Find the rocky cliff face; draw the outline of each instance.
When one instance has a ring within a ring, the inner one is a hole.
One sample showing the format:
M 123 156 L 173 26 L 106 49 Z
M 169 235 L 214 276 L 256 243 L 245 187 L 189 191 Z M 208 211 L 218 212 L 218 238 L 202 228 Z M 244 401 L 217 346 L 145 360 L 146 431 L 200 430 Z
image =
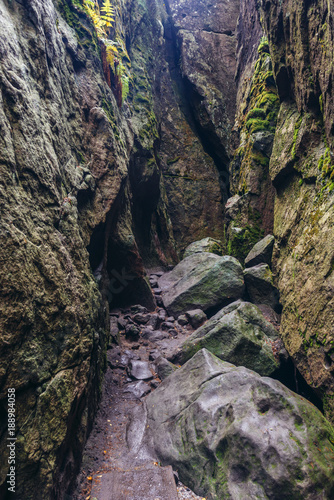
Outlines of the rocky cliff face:
M 108 303 L 139 302 L 151 309 L 156 305 L 145 277 L 144 264 L 165 264 L 175 262 L 185 245 L 203 235 L 223 236 L 223 202 L 228 189 L 217 168 L 226 171 L 229 131 L 233 117 L 234 30 L 237 18 L 237 3 L 223 3 L 195 27 L 196 11 L 171 3 L 167 12 L 162 2 L 127 0 L 117 2 L 115 35 L 124 49 L 123 61 L 131 70 L 129 95 L 121 108 L 112 82 L 107 83 L 100 45 L 89 17 L 78 0 L 28 0 L 24 2 L 3 1 L 0 6 L 1 28 L 0 54 L 1 198 L 1 362 L 0 374 L 2 427 L 1 456 L 6 456 L 6 399 L 9 386 L 17 390 L 17 490 L 21 499 L 62 498 L 76 470 L 98 401 L 109 335 Z M 222 73 L 209 77 L 215 61 L 204 60 L 215 46 Z M 1 465 L 1 495 L 5 495 L 7 466 Z M 212 137 L 212 144 L 204 147 L 205 135 Z M 196 112 L 190 113 L 190 107 L 196 100 Z M 222 21 L 226 8 L 229 15 Z
M 271 153 L 279 104 L 279 100 L 272 69 L 272 64 L 268 46 L 260 21 L 260 15 L 255 1 L 241 2 L 239 22 L 238 26 L 237 65 L 236 81 L 238 86 L 236 116 L 234 128 L 239 138 L 239 144 L 234 154 L 230 167 L 230 188 L 232 197 L 227 201 L 226 212 L 227 231 L 229 243 L 229 253 L 243 260 L 254 243 L 264 235 L 272 232 L 273 226 L 273 211 L 275 194 L 269 175 L 269 161 Z
M 242 2 L 238 38 L 238 96 L 236 126 L 240 134 L 240 144 L 231 163 L 231 192 L 234 196 L 226 203 L 230 253 L 243 257 L 250 247 L 252 238 L 257 238 L 259 233 L 273 230 L 276 238 L 274 266 L 283 307 L 281 332 L 286 346 L 296 365 L 306 380 L 323 399 L 325 412 L 328 418 L 333 418 L 333 287 L 333 195 L 332 151 L 333 139 L 332 116 L 333 111 L 332 64 L 333 23 L 331 2 L 294 2 L 287 0 L 281 2 Z
M 333 420 L 334 398 L 333 372 L 334 352 L 333 324 L 334 320 L 333 303 L 334 280 L 333 273 L 334 252 L 333 241 L 333 159 L 332 155 L 333 139 L 333 5 L 332 1 L 308 2 L 260 2 L 265 29 L 268 36 L 277 87 L 281 103 L 270 165 L 270 176 L 277 192 L 275 204 L 274 230 L 277 241 L 275 264 L 283 309 L 282 335 L 287 348 L 307 382 L 322 395 L 326 416 Z
M 316 2 L 223 0 L 213 5 L 209 0 L 117 0 L 115 25 L 111 31 L 129 75 L 129 93 L 122 105 L 118 86 L 107 65 L 104 49 L 80 0 L 4 0 L 0 5 L 0 142 L 1 195 L 0 248 L 1 269 L 0 370 L 1 456 L 6 456 L 7 388 L 15 387 L 17 395 L 17 489 L 22 499 L 63 498 L 76 471 L 99 399 L 109 335 L 109 305 L 139 302 L 152 310 L 156 306 L 145 273 L 145 266 L 175 264 L 188 243 L 206 236 L 224 238 L 224 205 L 230 195 L 226 208 L 228 252 L 242 260 L 252 245 L 264 234 L 275 231 L 274 270 L 283 308 L 282 333 L 286 347 L 304 378 L 322 396 L 327 417 L 333 419 L 334 402 L 333 273 L 333 63 L 333 3 L 329 0 Z M 7 464 L 0 469 L 0 494 L 5 495 Z

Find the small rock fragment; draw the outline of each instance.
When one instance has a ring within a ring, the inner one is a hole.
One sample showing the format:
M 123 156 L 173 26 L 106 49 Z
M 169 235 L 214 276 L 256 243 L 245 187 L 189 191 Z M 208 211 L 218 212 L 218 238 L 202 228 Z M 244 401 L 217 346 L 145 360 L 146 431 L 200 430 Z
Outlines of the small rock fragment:
M 177 320 L 180 325 L 183 326 L 187 325 L 189 322 L 187 317 L 184 313 L 184 315 L 180 315 Z
M 125 330 L 126 338 L 133 340 L 137 340 L 138 339 L 140 334 L 140 330 L 136 325 L 132 324 L 128 324 L 127 326 L 126 324 Z
M 163 380 L 166 378 L 177 369 L 177 367 L 166 359 L 161 356 L 155 360 L 155 362 L 156 372 L 161 380 Z
M 129 364 L 130 371 L 130 375 L 134 378 L 138 380 L 148 380 L 154 377 L 150 369 L 150 366 L 148 362 L 137 360 L 132 360 Z
M 189 321 L 192 327 L 196 329 L 200 327 L 207 319 L 207 317 L 205 313 L 200 309 L 194 309 L 196 310 L 187 311 L 185 315 Z
M 139 380 L 141 381 L 131 383 L 127 386 L 124 392 L 128 392 L 133 394 L 138 398 L 140 398 L 147 394 L 151 391 L 151 387 L 146 383 L 142 380 Z
M 133 305 L 135 306 L 131 306 L 131 310 L 132 314 L 135 313 L 141 313 L 145 314 L 149 312 L 148 311 L 147 308 L 141 305 Z
M 139 324 L 147 324 L 150 319 L 150 314 L 137 313 L 132 317 L 133 321 Z

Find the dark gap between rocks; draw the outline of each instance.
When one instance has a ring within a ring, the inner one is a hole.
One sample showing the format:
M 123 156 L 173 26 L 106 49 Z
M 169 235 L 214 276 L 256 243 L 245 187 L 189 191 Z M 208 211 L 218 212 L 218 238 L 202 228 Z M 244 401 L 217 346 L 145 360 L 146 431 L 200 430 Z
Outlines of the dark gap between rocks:
M 295 366 L 290 356 L 284 364 L 282 361 L 281 367 L 270 377 L 279 381 L 289 389 L 308 400 L 315 406 L 324 414 L 323 404 L 321 400 L 316 393 L 307 383 L 298 370 Z
M 171 77 L 171 79 L 175 82 L 179 98 L 179 106 L 189 125 L 200 141 L 204 150 L 213 160 L 219 175 L 219 183 L 223 201 L 226 202 L 230 196 L 229 185 L 229 169 L 228 171 L 229 160 L 228 156 L 223 146 L 214 131 L 213 127 L 206 130 L 200 125 L 196 117 L 194 110 L 198 109 L 203 98 L 198 93 L 195 88 L 187 79 L 182 76 L 180 68 L 180 60 L 181 56 L 177 36 L 177 30 L 169 17 L 164 26 L 164 34 L 166 45 L 167 60 Z M 167 1 L 166 4 L 167 12 L 170 13 L 170 8 Z

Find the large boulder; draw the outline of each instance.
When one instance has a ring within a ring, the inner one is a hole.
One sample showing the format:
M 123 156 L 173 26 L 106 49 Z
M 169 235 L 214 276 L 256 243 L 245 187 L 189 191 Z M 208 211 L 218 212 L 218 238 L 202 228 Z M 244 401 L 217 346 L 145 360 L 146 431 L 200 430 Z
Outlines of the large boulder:
M 258 265 L 250 268 L 246 268 L 244 272 L 245 282 L 247 292 L 251 301 L 256 304 L 264 304 L 276 309 L 279 307 L 279 292 L 273 282 L 273 276 L 268 264 L 258 264 Z
M 265 263 L 271 265 L 272 254 L 275 240 L 274 236 L 268 234 L 267 236 L 255 244 L 245 259 L 245 266 L 250 267 L 254 266 L 258 264 Z
M 145 401 L 146 422 L 142 427 L 145 442 L 156 454 L 163 464 L 170 464 L 178 470 L 181 479 L 198 494 L 211 499 L 270 499 L 309 500 L 334 498 L 334 430 L 317 409 L 305 399 L 293 393 L 276 380 L 261 377 L 250 370 L 221 361 L 204 348 L 182 367 L 167 378 Z
M 239 366 L 244 366 L 257 372 L 262 375 L 270 375 L 280 366 L 273 354 L 272 345 L 278 338 L 277 331 L 264 317 L 259 309 L 251 303 L 236 301 L 220 311 L 189 337 L 185 341 L 173 358 L 174 362 L 183 363 L 189 359 L 198 351 L 204 347 L 221 359 Z
M 176 316 L 182 314 L 191 309 L 201 309 L 205 311 L 219 307 L 241 297 L 244 291 L 244 284 L 243 271 L 241 265 L 235 258 L 228 256 L 220 257 L 211 253 L 202 252 L 194 254 L 181 261 L 172 271 L 162 276 L 159 280 L 159 286 L 163 291 L 162 296 L 163 302 L 169 314 Z
M 207 252 L 215 254 L 221 256 L 223 253 L 223 246 L 221 241 L 215 239 L 208 237 L 198 241 L 192 243 L 186 248 L 184 253 L 183 258 L 186 258 L 196 253 Z

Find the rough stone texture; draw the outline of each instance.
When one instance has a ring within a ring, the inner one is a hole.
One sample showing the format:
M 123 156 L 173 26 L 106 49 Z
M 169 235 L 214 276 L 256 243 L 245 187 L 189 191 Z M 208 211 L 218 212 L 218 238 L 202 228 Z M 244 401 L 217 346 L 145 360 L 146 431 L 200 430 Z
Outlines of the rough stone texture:
M 155 450 L 163 464 L 170 464 L 178 470 L 181 479 L 197 493 L 211 499 L 231 499 L 236 500 L 254 498 L 275 500 L 284 498 L 313 500 L 317 498 L 330 499 L 334 494 L 333 456 L 334 452 L 334 430 L 315 407 L 283 386 L 280 382 L 262 377 L 243 367 L 238 367 L 221 361 L 204 348 L 182 367 L 169 377 L 152 393 L 147 397 L 145 403 L 147 418 L 144 441 Z
M 135 382 L 128 384 L 126 390 L 125 388 L 125 392 L 129 392 L 133 394 L 139 399 L 146 395 L 147 394 L 151 391 L 151 389 L 150 385 L 146 383 L 142 380 L 137 381 L 139 382 Z
M 163 20 L 166 45 L 165 63 L 156 84 L 159 92 L 159 112 L 161 119 L 159 162 L 163 173 L 173 231 L 180 256 L 187 245 L 206 236 L 222 239 L 224 234 L 223 216 L 224 204 L 227 198 L 228 182 L 227 168 L 230 133 L 234 118 L 236 89 L 234 81 L 235 63 L 235 38 L 234 33 L 237 23 L 239 0 L 222 1 L 214 5 L 208 0 L 197 1 L 193 0 L 181 1 L 170 0 L 166 3 L 170 18 Z
M 188 311 L 186 312 L 186 316 L 188 319 L 190 323 L 193 328 L 197 328 L 203 324 L 207 319 L 207 317 L 205 313 L 200 309 L 196 309 L 194 310 Z
M 177 368 L 174 364 L 170 362 L 166 359 L 160 356 L 154 361 L 155 369 L 156 367 L 156 372 L 160 379 L 163 380 L 173 373 Z
M 244 284 L 242 268 L 238 261 L 234 258 L 229 256 L 220 257 L 214 254 L 204 252 L 192 255 L 181 261 L 171 272 L 167 273 L 159 279 L 159 285 L 163 291 L 163 302 L 169 313 L 177 316 L 191 309 L 201 309 L 205 311 L 218 307 L 242 296 L 244 289 Z
M 263 263 L 271 266 L 272 255 L 275 239 L 272 235 L 267 235 L 267 236 L 255 244 L 247 256 L 245 260 L 245 266 L 250 267 L 258 265 Z
M 145 467 L 137 467 L 132 470 L 114 470 L 108 473 L 103 476 L 102 485 L 100 480 L 94 481 L 92 491 L 92 498 L 97 498 L 101 500 L 119 499 L 126 500 L 136 499 L 141 500 L 145 500 L 149 498 L 155 499 L 174 500 L 178 500 L 178 495 L 172 469 L 171 467 L 158 467 L 146 465 Z
M 334 220 L 333 175 L 333 87 L 331 83 L 333 76 L 333 3 L 322 0 L 318 2 L 296 2 L 285 0 L 281 2 L 261 2 L 264 24 L 268 37 L 278 91 L 282 101 L 270 165 L 270 175 L 277 190 L 275 205 L 274 235 L 277 240 L 273 261 L 281 302 L 283 306 L 281 332 L 286 347 L 304 378 L 323 398 L 326 415 L 334 422 L 334 365 L 333 338 L 334 313 L 333 300 L 334 280 L 333 273 L 334 251 L 333 229 Z
M 234 76 L 236 65 L 235 55 L 236 45 L 236 28 L 239 11 L 239 1 L 233 1 L 223 0 L 214 4 L 208 0 L 169 0 L 169 6 L 175 29 L 180 52 L 182 76 L 186 82 L 193 113 L 202 133 L 216 155 L 219 169 L 223 173 L 227 166 L 226 162 L 229 152 L 230 132 L 234 122 L 236 91 Z
M 245 282 L 246 288 L 250 301 L 256 304 L 264 304 L 276 309 L 279 305 L 279 293 L 273 282 L 273 276 L 268 265 L 266 264 L 259 264 L 259 265 L 249 268 L 244 271 Z
M 0 395 L 2 412 L 6 412 L 5 397 L 9 386 L 17 389 L 17 488 L 19 497 L 27 499 L 63 498 L 80 462 L 80 455 L 92 422 L 100 390 L 109 333 L 108 303 L 141 303 L 152 311 L 155 305 L 142 261 L 163 265 L 175 262 L 177 257 L 163 174 L 168 160 L 179 156 L 178 147 L 184 148 L 185 159 L 192 158 L 191 175 L 196 181 L 181 205 L 187 208 L 175 231 L 180 246 L 207 235 L 221 237 L 223 231 L 221 194 L 218 174 L 212 158 L 205 152 L 191 121 L 182 110 L 181 101 L 173 87 L 168 54 L 175 41 L 164 39 L 163 23 L 169 23 L 164 6 L 154 1 L 118 0 L 121 16 L 117 14 L 118 35 L 127 46 L 131 62 L 130 94 L 120 110 L 104 77 L 99 46 L 92 24 L 77 0 L 28 0 L 24 2 L 1 1 L 0 66 L 0 172 L 1 224 L 0 228 L 1 296 Z M 0 496 L 3 492 L 7 468 L 5 460 L 0 467 Z M 7 456 L 4 432 L 0 444 L 1 456 Z M 167 118 L 175 109 L 178 117 L 173 124 Z M 167 137 L 175 134 L 173 150 Z M 170 213 L 173 218 L 173 206 L 180 202 L 171 200 Z M 167 107 L 164 100 L 176 95 Z M 117 339 L 116 325 L 113 321 L 113 335 Z M 192 216 L 196 223 L 192 228 L 189 223 Z
M 240 14 L 237 32 L 238 41 L 237 52 L 237 69 L 236 78 L 238 86 L 236 118 L 234 129 L 237 133 L 239 140 L 230 167 L 230 192 L 233 198 L 238 195 L 238 213 L 230 216 L 228 204 L 226 208 L 226 214 L 228 249 L 228 253 L 235 256 L 242 261 L 256 241 L 260 239 L 264 234 L 271 233 L 273 228 L 273 215 L 275 192 L 269 174 L 269 162 L 274 136 L 275 127 L 279 105 L 278 93 L 274 82 L 269 46 L 263 38 L 263 31 L 260 21 L 260 14 L 255 0 L 240 0 Z
M 138 380 L 147 380 L 153 378 L 153 375 L 151 371 L 149 363 L 148 363 L 144 361 L 137 360 L 134 360 L 130 361 L 129 369 L 130 375 L 134 378 Z
M 253 370 L 262 375 L 269 376 L 278 368 L 279 363 L 275 360 L 270 342 L 278 338 L 277 332 L 271 324 L 267 322 L 258 308 L 252 304 L 244 302 L 237 301 L 224 308 L 193 333 L 182 345 L 179 352 L 175 356 L 175 360 L 180 363 L 184 363 L 198 351 L 204 347 L 221 359 Z
M 193 254 L 201 252 L 206 252 L 213 253 L 217 255 L 223 255 L 223 246 L 221 241 L 209 237 L 195 242 L 191 243 L 185 250 L 183 257 L 184 258 L 188 257 Z

